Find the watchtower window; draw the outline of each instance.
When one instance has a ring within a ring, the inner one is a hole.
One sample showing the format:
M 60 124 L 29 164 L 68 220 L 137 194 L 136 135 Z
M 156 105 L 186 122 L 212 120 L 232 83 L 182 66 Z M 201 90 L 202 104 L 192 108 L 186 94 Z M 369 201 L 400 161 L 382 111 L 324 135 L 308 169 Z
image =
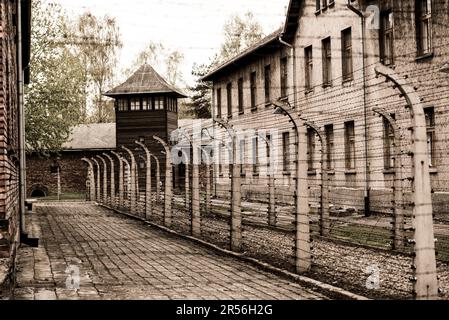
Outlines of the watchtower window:
M 139 111 L 140 109 L 140 98 L 132 98 L 130 102 L 131 111 Z
M 120 98 L 119 100 L 118 98 L 118 111 L 128 111 L 128 99 L 124 98 Z
M 164 110 L 165 108 L 165 102 L 163 97 L 156 97 L 155 99 L 154 97 L 155 110 Z

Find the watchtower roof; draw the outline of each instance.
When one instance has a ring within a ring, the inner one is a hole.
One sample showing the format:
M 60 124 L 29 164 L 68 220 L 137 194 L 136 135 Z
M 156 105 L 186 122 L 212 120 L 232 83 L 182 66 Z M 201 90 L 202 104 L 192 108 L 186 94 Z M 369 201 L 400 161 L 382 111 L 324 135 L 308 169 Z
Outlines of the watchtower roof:
M 187 96 L 180 90 L 170 84 L 161 76 L 148 64 L 144 64 L 129 78 L 122 84 L 109 91 L 103 95 L 114 98 L 123 95 L 131 95 L 154 94 L 170 94 L 175 96 L 178 98 L 186 98 Z

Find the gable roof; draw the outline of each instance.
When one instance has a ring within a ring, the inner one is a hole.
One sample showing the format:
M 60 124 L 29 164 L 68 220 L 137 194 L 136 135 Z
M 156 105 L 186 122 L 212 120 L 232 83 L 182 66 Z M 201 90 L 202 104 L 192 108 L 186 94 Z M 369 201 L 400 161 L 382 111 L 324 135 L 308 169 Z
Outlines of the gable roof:
M 200 79 L 203 81 L 211 81 L 219 76 L 229 69 L 240 65 L 249 59 L 253 56 L 265 50 L 270 50 L 281 47 L 283 45 L 279 39 L 282 34 L 283 27 L 272 33 L 249 47 L 243 51 L 232 58 L 219 65 L 203 77 Z
M 78 125 L 73 128 L 68 141 L 63 146 L 63 150 L 67 151 L 76 150 L 99 150 L 116 149 L 116 123 L 98 123 L 96 124 Z
M 144 64 L 129 78 L 124 83 L 105 93 L 104 96 L 114 97 L 122 95 L 147 94 L 172 94 L 179 98 L 186 98 L 187 96 L 180 90 L 171 85 L 148 64 Z

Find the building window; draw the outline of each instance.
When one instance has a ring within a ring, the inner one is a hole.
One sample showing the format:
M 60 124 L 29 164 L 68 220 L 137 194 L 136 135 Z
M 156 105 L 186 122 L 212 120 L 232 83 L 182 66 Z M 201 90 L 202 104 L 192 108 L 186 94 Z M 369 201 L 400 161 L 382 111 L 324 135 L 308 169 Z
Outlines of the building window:
M 152 110 L 152 98 L 148 97 L 147 98 L 143 98 L 142 101 L 142 110 L 147 111 Z
M 257 107 L 256 103 L 257 103 L 256 99 L 257 95 L 256 79 L 256 72 L 252 72 L 250 76 L 250 84 L 251 106 L 251 110 L 253 111 L 258 108 Z
M 266 152 L 267 166 L 268 170 L 270 169 L 271 165 L 271 152 L 272 138 L 270 134 L 267 134 L 266 137 Z
M 331 38 L 329 37 L 323 40 L 322 39 L 322 44 L 323 76 L 323 85 L 324 87 L 331 86 L 332 84 L 332 61 L 331 42 Z
M 312 90 L 313 86 L 313 50 L 312 46 L 308 46 L 310 47 L 305 48 L 305 86 L 306 90 Z
M 345 130 L 345 158 L 346 168 L 347 170 L 351 170 L 355 169 L 355 126 L 354 121 L 349 121 L 351 122 L 346 122 L 344 126 Z
M 432 19 L 431 21 L 432 7 L 431 0 L 416 0 L 416 9 L 415 7 L 416 16 L 417 42 L 418 56 L 422 56 L 428 54 L 432 52 Z
M 121 111 L 126 111 L 130 110 L 128 108 L 128 99 L 124 98 L 120 98 L 119 100 L 118 98 L 118 110 Z
M 381 14 L 381 23 L 380 38 L 381 62 L 385 65 L 392 65 L 394 62 L 394 50 L 393 52 L 394 44 L 394 23 L 393 14 L 391 10 L 387 10 Z
M 256 132 L 256 134 L 253 138 L 252 145 L 253 150 L 252 151 L 253 160 L 252 158 L 253 168 L 253 174 L 256 175 L 259 173 L 259 138 Z
M 218 88 L 217 91 L 217 117 L 220 118 L 222 117 L 222 106 L 221 102 L 222 102 L 221 92 L 221 88 Z
M 343 81 L 353 80 L 353 70 L 352 47 L 352 32 L 351 28 L 348 28 L 342 31 L 342 63 Z
M 436 165 L 435 160 L 436 159 L 435 152 L 435 116 L 434 109 L 433 107 L 429 107 L 424 109 L 426 121 L 427 139 L 427 148 L 429 160 L 429 163 L 430 167 L 434 167 Z
M 308 170 L 309 172 L 314 170 L 314 164 L 315 144 L 315 132 L 313 129 L 309 128 L 307 130 L 307 156 L 308 156 L 307 160 L 308 166 Z
M 271 101 L 271 67 L 270 65 L 266 65 L 264 69 L 264 79 L 265 97 L 265 101 L 266 103 L 270 103 Z
M 384 134 L 383 132 L 384 144 L 384 166 L 385 170 L 390 170 L 394 168 L 395 166 L 395 161 L 394 148 L 395 138 L 393 129 L 390 123 L 387 119 L 383 119 L 383 128 Z M 393 114 L 392 117 L 394 116 Z
M 240 173 L 243 177 L 245 174 L 245 166 L 246 148 L 246 143 L 245 139 L 241 139 L 239 145 L 240 143 Z
M 154 109 L 157 110 L 164 110 L 165 108 L 165 99 L 162 97 L 158 97 L 154 98 Z
M 332 124 L 330 125 L 326 125 L 325 128 L 326 148 L 326 153 L 327 151 L 326 157 L 326 162 L 328 171 L 329 170 L 333 170 L 334 168 L 334 128 Z
M 244 109 L 243 92 L 243 78 L 240 78 L 238 81 L 238 102 L 239 114 L 243 114 L 244 113 Z
M 231 118 L 232 116 L 232 83 L 228 83 L 227 88 L 227 114 L 228 118 Z
M 290 133 L 288 132 L 284 132 L 282 135 L 282 140 L 283 160 L 283 170 L 284 172 L 288 172 L 289 171 L 290 157 Z
M 321 1 L 323 0 L 316 0 L 316 10 L 317 12 L 321 10 Z
M 130 103 L 130 105 L 131 111 L 136 111 L 140 110 L 140 98 L 131 98 Z
M 281 92 L 281 96 L 282 98 L 286 98 L 287 97 L 287 93 L 288 73 L 288 62 L 287 57 L 285 57 L 280 60 L 280 68 L 281 76 L 280 74 Z

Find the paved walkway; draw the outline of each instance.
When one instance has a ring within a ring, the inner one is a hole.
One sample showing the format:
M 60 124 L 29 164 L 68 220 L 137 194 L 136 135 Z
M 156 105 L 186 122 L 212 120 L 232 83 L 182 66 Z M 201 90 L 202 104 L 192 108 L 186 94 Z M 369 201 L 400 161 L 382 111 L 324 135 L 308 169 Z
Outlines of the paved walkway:
M 20 251 L 15 299 L 22 299 L 178 299 L 327 299 L 322 295 L 295 283 L 259 270 L 235 259 L 222 256 L 188 241 L 172 236 L 147 226 L 142 223 L 122 216 L 97 206 L 83 203 L 40 204 L 30 221 L 31 234 L 41 238 L 40 247 L 35 249 L 23 247 Z M 79 289 L 72 289 L 77 287 L 76 280 L 79 269 Z

